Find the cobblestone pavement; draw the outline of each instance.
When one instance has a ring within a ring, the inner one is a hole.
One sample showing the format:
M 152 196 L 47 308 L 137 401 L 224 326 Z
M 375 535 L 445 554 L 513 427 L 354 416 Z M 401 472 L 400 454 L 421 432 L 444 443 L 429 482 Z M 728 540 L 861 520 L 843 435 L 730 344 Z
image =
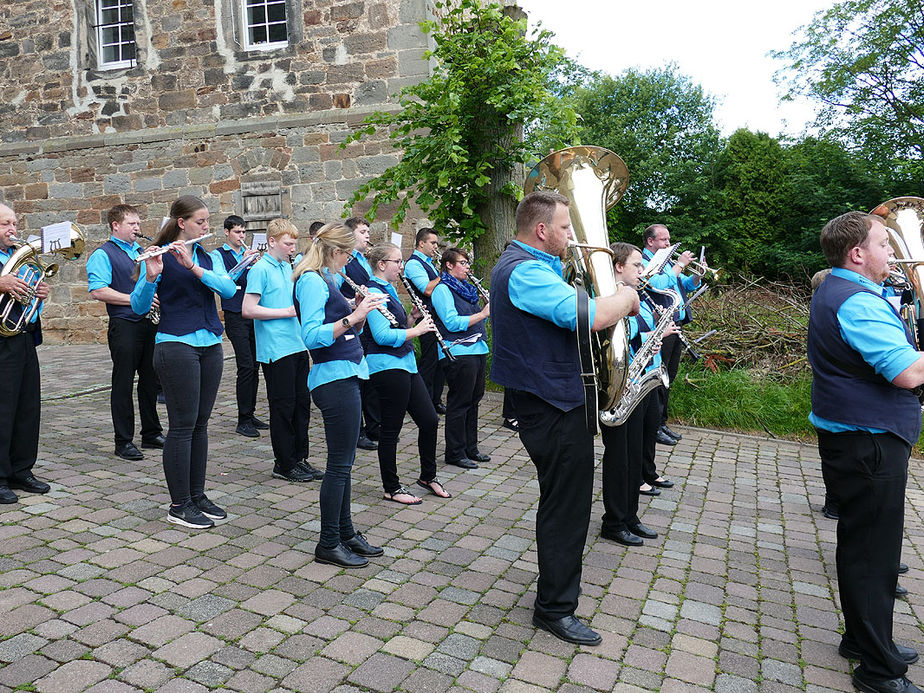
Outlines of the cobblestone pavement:
M 659 447 L 659 465 L 678 485 L 643 504 L 643 521 L 661 535 L 641 549 L 627 549 L 598 537 L 602 505 L 597 497 L 588 540 L 580 612 L 604 637 L 600 648 L 570 646 L 530 626 L 535 576 L 534 514 L 538 497 L 534 470 L 515 436 L 500 425 L 500 396 L 488 395 L 481 411 L 481 448 L 494 459 L 477 471 L 439 469 L 454 498 L 407 508 L 382 501 L 375 453 L 360 452 L 353 472 L 355 525 L 387 552 L 361 570 L 346 572 L 311 560 L 319 527 L 317 483 L 297 485 L 272 479 L 270 439 L 250 440 L 234 434 L 233 361 L 226 361 L 221 394 L 210 425 L 209 494 L 232 514 L 212 531 L 195 533 L 165 523 L 167 497 L 158 455 L 133 464 L 113 457 L 107 390 L 109 362 L 106 347 L 49 347 L 40 349 L 43 368 L 43 428 L 37 476 L 52 483 L 53 491 L 0 510 L 0 690 L 23 689 L 46 693 L 156 691 L 484 691 L 602 690 L 729 691 L 851 690 L 848 663 L 836 654 L 839 624 L 834 581 L 834 523 L 820 516 L 821 478 L 813 446 L 684 428 L 684 440 L 670 451 Z M 896 637 L 924 650 L 921 627 L 924 506 L 919 465 L 912 463 L 904 557 L 912 571 L 901 579 L 912 595 L 896 604 Z M 404 482 L 414 480 L 415 439 L 402 437 L 399 466 Z M 324 446 L 316 409 L 311 420 L 312 463 L 323 468 Z M 908 675 L 921 684 L 924 675 L 919 664 Z M 266 413 L 262 384 L 258 414 Z

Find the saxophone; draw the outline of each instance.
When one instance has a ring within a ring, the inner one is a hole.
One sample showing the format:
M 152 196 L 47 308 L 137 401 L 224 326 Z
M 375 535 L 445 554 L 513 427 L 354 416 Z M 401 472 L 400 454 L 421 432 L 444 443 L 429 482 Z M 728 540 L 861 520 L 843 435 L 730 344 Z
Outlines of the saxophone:
M 651 391 L 661 385 L 668 387 L 667 373 L 661 366 L 647 373 L 645 369 L 659 348 L 664 333 L 672 323 L 675 311 L 679 309 L 682 303 L 682 299 L 678 292 L 671 290 L 658 290 L 646 284 L 643 289 L 648 292 L 661 294 L 670 297 L 671 306 L 657 313 L 658 323 L 631 360 L 627 369 L 626 384 L 623 394 L 612 409 L 600 411 L 600 420 L 602 424 L 615 427 L 624 424 L 634 410 Z

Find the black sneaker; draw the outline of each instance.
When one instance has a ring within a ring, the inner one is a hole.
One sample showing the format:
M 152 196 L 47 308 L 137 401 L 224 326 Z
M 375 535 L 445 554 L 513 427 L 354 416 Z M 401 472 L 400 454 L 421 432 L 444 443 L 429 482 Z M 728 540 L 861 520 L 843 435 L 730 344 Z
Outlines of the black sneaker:
M 272 473 L 272 477 L 293 482 L 309 482 L 316 479 L 314 474 L 307 471 L 297 464 L 290 470 L 284 471 L 275 463 Z
M 227 512 L 223 509 L 215 504 L 204 495 L 197 498 L 193 498 L 193 502 L 203 515 L 212 520 L 222 520 L 227 518 Z
M 214 526 L 214 522 L 203 514 L 197 506 L 191 501 L 181 506 L 175 506 L 171 505 L 167 517 L 168 522 L 195 529 L 206 529 Z
M 259 430 L 267 430 L 270 428 L 269 425 L 254 416 L 255 417 L 251 417 L 251 422 L 254 427 Z
M 246 437 L 253 438 L 261 437 L 260 434 L 251 421 L 244 421 L 246 422 L 239 423 L 236 428 L 236 433 Z
M 321 480 L 324 476 L 324 472 L 318 469 L 313 467 L 307 460 L 303 460 L 296 463 L 296 467 L 300 468 L 307 473 L 311 474 L 313 476 L 313 480 Z

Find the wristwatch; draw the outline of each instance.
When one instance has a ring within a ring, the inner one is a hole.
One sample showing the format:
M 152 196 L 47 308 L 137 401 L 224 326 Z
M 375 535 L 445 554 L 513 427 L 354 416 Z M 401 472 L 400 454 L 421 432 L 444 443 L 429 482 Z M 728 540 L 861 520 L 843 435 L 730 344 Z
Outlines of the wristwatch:
M 343 319 L 342 317 L 341 323 L 344 327 L 348 328 L 352 327 L 348 317 L 344 317 Z

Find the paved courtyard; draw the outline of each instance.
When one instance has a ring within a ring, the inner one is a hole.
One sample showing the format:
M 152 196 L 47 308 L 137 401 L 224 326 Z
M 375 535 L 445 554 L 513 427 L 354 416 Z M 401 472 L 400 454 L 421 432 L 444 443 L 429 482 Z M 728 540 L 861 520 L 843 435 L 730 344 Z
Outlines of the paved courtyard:
M 158 454 L 133 464 L 113 457 L 107 388 L 109 363 L 106 346 L 42 346 L 43 427 L 37 475 L 54 489 L 46 496 L 23 495 L 19 505 L 0 506 L 0 691 L 35 690 L 43 693 L 230 690 L 247 692 L 450 691 L 851 691 L 848 663 L 836 654 L 840 623 L 834 579 L 834 523 L 818 513 L 822 495 L 819 463 L 813 446 L 678 427 L 685 439 L 673 449 L 659 448 L 659 466 L 677 485 L 654 500 L 643 497 L 643 521 L 661 537 L 631 550 L 598 537 L 602 505 L 597 495 L 586 552 L 580 613 L 604 636 L 601 647 L 570 646 L 530 626 L 535 577 L 534 517 L 538 494 L 534 470 L 516 436 L 501 426 L 501 397 L 489 393 L 481 409 L 481 449 L 494 459 L 477 471 L 440 467 L 439 474 L 455 497 L 406 508 L 382 500 L 375 452 L 360 452 L 353 474 L 354 522 L 372 542 L 386 546 L 386 553 L 363 569 L 348 572 L 312 562 L 319 527 L 318 484 L 290 484 L 270 477 L 272 454 L 268 436 L 253 441 L 234 434 L 233 361 L 228 361 L 210 429 L 209 495 L 231 514 L 211 531 L 193 532 L 166 523 L 167 496 Z M 923 650 L 924 500 L 920 462 L 911 462 L 903 559 L 912 569 L 902 580 L 911 598 L 896 602 L 896 637 Z M 415 478 L 415 429 L 409 425 L 399 447 L 399 470 L 405 484 Z M 311 462 L 323 469 L 324 443 L 317 409 L 312 409 Z M 924 684 L 924 669 L 917 664 L 908 677 Z M 267 413 L 262 384 L 258 415 Z

